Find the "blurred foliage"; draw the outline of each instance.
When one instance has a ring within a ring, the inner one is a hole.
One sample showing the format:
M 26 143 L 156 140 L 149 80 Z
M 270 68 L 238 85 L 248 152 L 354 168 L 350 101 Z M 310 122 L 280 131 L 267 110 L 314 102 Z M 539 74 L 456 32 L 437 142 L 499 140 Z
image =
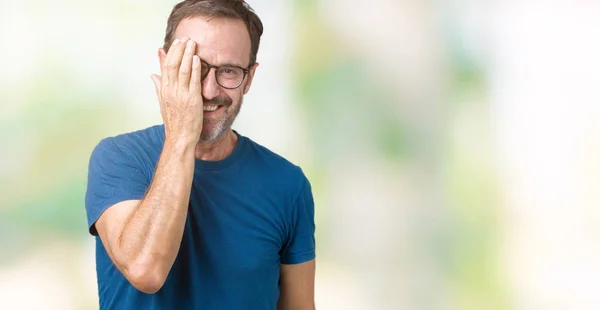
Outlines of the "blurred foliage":
M 348 47 L 343 37 L 334 31 L 320 13 L 318 0 L 294 0 L 294 23 L 298 49 L 293 56 L 293 95 L 299 108 L 305 115 L 303 127 L 307 129 L 312 152 L 307 170 L 317 197 L 329 190 L 332 165 L 345 156 L 365 152 L 375 160 L 384 162 L 390 174 L 405 173 L 402 180 L 419 180 L 418 205 L 412 207 L 415 213 L 435 213 L 436 225 L 416 225 L 411 237 L 425 249 L 425 255 L 432 260 L 431 269 L 439 268 L 443 278 L 440 287 L 452 287 L 456 303 L 448 306 L 455 309 L 506 309 L 506 296 L 498 272 L 498 234 L 497 217 L 499 196 L 491 161 L 490 129 L 486 126 L 488 112 L 486 70 L 469 50 L 464 47 L 454 28 L 445 33 L 447 53 L 445 73 L 449 79 L 436 107 L 441 111 L 438 123 L 421 123 L 399 117 L 394 108 L 406 109 L 403 95 L 377 77 L 366 64 L 365 56 Z M 16 115 L 0 123 L 0 131 L 10 133 L 2 150 L 4 156 L 22 161 L 0 176 L 5 192 L 0 198 L 0 263 L 15 260 L 47 241 L 62 239 L 80 242 L 87 237 L 84 199 L 89 155 L 98 141 L 112 131 L 111 126 L 121 128 L 131 115 L 117 108 L 126 105 L 115 85 L 111 94 L 94 91 L 85 86 L 76 74 L 47 64 L 26 84 L 1 91 L 20 95 L 23 105 Z M 110 21 L 123 24 L 124 31 L 133 32 L 129 13 L 141 14 L 130 3 Z M 318 210 L 320 245 L 329 243 L 327 230 L 335 219 Z M 414 303 L 431 306 L 431 296 L 418 295 Z M 428 198 L 437 203 L 433 206 L 425 206 Z M 380 289 L 394 293 L 394 287 Z M 56 60 L 44 59 L 44 63 L 51 64 Z
M 370 73 L 361 55 L 352 54 L 339 35 L 334 32 L 320 15 L 315 2 L 295 1 L 302 13 L 297 15 L 299 46 L 295 64 L 296 91 L 299 103 L 306 112 L 310 131 L 319 178 L 328 179 L 328 165 L 351 152 L 367 149 L 375 154 L 382 154 L 389 165 L 416 165 L 428 170 L 429 159 L 420 157 L 427 150 L 434 150 L 438 156 L 433 156 L 434 169 L 440 173 L 429 178 L 429 184 L 441 183 L 446 197 L 439 201 L 446 210 L 437 230 L 429 232 L 424 229 L 415 233 L 419 242 L 423 243 L 447 277 L 446 285 L 456 290 L 457 302 L 449 307 L 459 309 L 506 309 L 506 293 L 502 288 L 498 271 L 497 209 L 498 195 L 491 157 L 491 144 L 465 145 L 463 140 L 473 143 L 490 140 L 490 131 L 486 129 L 488 107 L 486 101 L 486 71 L 462 44 L 456 33 L 448 32 L 448 81 L 440 106 L 442 123 L 435 134 L 439 139 L 422 141 L 428 136 L 421 124 L 401 120 L 383 102 L 394 102 L 402 106 L 402 97 L 379 79 L 370 78 Z M 473 125 L 474 132 L 458 132 L 461 120 Z M 472 151 L 482 156 L 484 160 L 472 159 Z M 435 189 L 424 190 L 424 195 L 435 195 Z M 430 300 L 420 304 L 426 308 L 431 307 Z M 469 115 L 468 119 L 459 118 L 465 113 Z
M 10 133 L 5 141 L 12 146 L 4 150 L 6 157 L 16 159 L 17 166 L 2 177 L 5 192 L 0 198 L 0 228 L 4 233 L 0 234 L 0 248 L 4 249 L 2 259 L 17 259 L 35 244 L 40 244 L 60 238 L 79 240 L 86 237 L 86 225 L 84 203 L 85 188 L 89 156 L 96 143 L 105 135 L 107 124 L 125 121 L 127 116 L 121 113 L 102 106 L 119 100 L 115 94 L 100 96 L 82 91 L 84 87 L 78 85 L 77 77 L 66 73 L 41 70 L 25 89 L 25 102 L 18 114 L 8 121 L 2 122 L 0 130 Z M 7 93 L 16 90 L 7 88 Z

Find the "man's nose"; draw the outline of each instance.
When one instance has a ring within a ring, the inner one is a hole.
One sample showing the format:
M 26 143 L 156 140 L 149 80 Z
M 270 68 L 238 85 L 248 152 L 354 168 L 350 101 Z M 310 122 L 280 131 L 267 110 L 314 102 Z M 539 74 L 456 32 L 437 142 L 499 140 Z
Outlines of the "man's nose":
M 220 85 L 217 83 L 216 78 L 216 73 L 214 68 L 211 68 L 205 79 L 202 82 L 202 93 L 203 97 L 209 100 L 214 98 L 218 96 L 220 91 Z

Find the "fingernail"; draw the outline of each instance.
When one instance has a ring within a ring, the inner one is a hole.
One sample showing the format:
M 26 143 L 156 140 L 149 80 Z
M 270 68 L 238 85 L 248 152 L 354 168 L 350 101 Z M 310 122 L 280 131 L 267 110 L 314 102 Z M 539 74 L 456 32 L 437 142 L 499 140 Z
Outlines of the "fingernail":
M 194 41 L 190 40 L 187 42 L 187 47 L 191 48 L 192 46 L 193 48 Z
M 179 42 L 179 40 L 177 39 L 175 39 L 172 44 L 172 46 L 174 46 L 178 44 Z
M 189 40 L 188 39 L 187 37 L 184 37 L 179 40 L 183 43 L 184 43 Z

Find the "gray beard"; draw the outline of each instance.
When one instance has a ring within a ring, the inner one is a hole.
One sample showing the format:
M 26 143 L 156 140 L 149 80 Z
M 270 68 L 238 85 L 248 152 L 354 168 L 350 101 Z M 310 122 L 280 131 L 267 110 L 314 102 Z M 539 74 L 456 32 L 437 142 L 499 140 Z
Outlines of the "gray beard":
M 200 142 L 212 142 L 216 141 L 222 137 L 226 133 L 230 130 L 232 125 L 234 121 L 237 117 L 240 111 L 243 101 L 243 97 L 242 99 L 237 107 L 233 112 L 234 113 L 225 117 L 225 119 L 218 120 L 216 125 L 210 131 L 206 130 L 207 131 L 203 130 L 200 137 Z

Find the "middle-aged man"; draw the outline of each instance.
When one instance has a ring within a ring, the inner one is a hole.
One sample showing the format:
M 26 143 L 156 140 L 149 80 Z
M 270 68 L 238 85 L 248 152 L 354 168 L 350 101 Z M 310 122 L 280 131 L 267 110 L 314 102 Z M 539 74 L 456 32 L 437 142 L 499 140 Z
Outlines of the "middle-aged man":
M 90 232 L 96 239 L 96 266 L 100 309 L 235 309 L 314 309 L 315 247 L 314 205 L 310 183 L 300 168 L 232 129 L 231 125 L 240 111 L 243 97 L 249 90 L 258 65 L 256 58 L 263 27 L 259 18 L 244 1 L 224 0 L 187 0 L 176 5 L 168 20 L 164 45 L 158 52 L 162 75 L 152 75 L 164 124 L 103 139 L 94 149 L 90 159 L 85 204 Z

